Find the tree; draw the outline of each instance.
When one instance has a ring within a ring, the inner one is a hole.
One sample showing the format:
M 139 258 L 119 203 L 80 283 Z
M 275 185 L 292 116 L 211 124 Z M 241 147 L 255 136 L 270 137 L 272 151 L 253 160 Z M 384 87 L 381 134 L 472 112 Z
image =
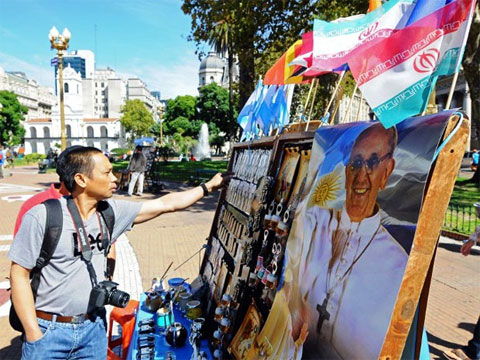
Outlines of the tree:
M 368 1 L 362 0 L 341 1 L 337 0 L 321 0 L 317 1 L 305 0 L 267 0 L 263 1 L 249 0 L 238 1 L 218 0 L 183 0 L 182 10 L 192 18 L 192 30 L 189 39 L 195 41 L 199 50 L 203 42 L 209 41 L 211 34 L 219 22 L 228 21 L 232 54 L 237 55 L 240 69 L 239 92 L 239 107 L 243 106 L 254 88 L 257 75 L 263 75 L 268 68 L 276 61 L 284 51 L 300 37 L 303 32 L 312 30 L 312 18 L 315 13 L 325 20 L 332 20 L 339 17 L 353 15 L 366 12 L 368 7 Z
M 480 144 L 480 78 L 479 74 L 480 70 L 480 6 L 477 1 L 474 11 L 471 27 L 467 41 L 462 64 L 463 68 L 463 72 L 469 88 L 471 101 L 471 131 L 472 145 L 478 147 Z M 469 180 L 476 183 L 480 186 L 480 167 L 475 171 L 474 176 Z
M 227 141 L 236 136 L 238 130 L 238 126 L 236 120 L 238 113 L 235 109 L 231 119 L 229 115 L 229 94 L 227 90 L 219 86 L 215 83 L 211 83 L 204 86 L 199 89 L 199 96 L 197 99 L 197 119 L 208 124 L 213 123 L 219 131 L 223 132 Z M 212 130 L 209 125 L 210 134 L 212 134 Z M 232 101 L 236 102 L 236 97 Z
M 195 113 L 196 97 L 189 95 L 179 96 L 172 100 L 168 100 L 167 105 L 166 111 L 164 115 L 164 118 L 167 123 L 170 122 L 179 117 L 184 117 L 192 121 L 195 117 Z
M 8 91 L 0 91 L 0 102 L 1 106 L 0 111 L 0 145 L 8 145 L 10 146 L 20 144 L 25 134 L 25 129 L 21 123 L 24 119 L 24 115 L 28 114 L 28 108 L 20 104 L 17 98 L 17 95 Z
M 218 22 L 210 33 L 210 38 L 209 42 L 214 48 L 216 52 L 228 57 L 228 66 L 229 94 L 228 98 L 229 102 L 229 114 L 228 112 L 229 120 L 228 118 L 229 123 L 233 122 L 234 117 L 233 106 L 233 94 L 232 81 L 233 73 L 232 69 L 233 65 L 233 49 L 232 44 L 230 27 L 229 23 L 230 19 L 228 18 Z
M 131 134 L 131 140 L 150 134 L 150 130 L 154 124 L 153 116 L 148 110 L 145 105 L 141 100 L 136 99 L 134 100 L 127 100 L 125 104 L 121 109 L 122 117 L 120 118 L 120 122 L 127 132 Z

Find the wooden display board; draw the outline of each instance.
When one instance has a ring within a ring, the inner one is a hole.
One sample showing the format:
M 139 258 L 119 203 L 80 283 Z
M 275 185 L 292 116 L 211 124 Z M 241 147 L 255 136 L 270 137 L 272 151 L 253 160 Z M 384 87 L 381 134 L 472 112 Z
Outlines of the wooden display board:
M 446 211 L 461 163 L 470 132 L 469 120 L 465 117 L 461 118 L 457 115 L 453 115 L 449 119 L 445 133 L 444 140 L 459 125 L 458 130 L 440 152 L 430 175 L 414 239 L 413 245 L 395 305 L 389 327 L 380 355 L 380 359 L 391 360 L 401 358 L 417 307 L 420 301 L 419 320 L 417 326 L 417 344 L 419 344 L 423 328 L 424 315 L 428 293 L 421 299 L 420 298 L 424 284 L 427 279 L 427 274 L 431 265 Z M 417 346 L 416 359 L 419 355 L 419 346 Z
M 387 331 L 379 358 L 384 359 L 400 359 L 404 351 L 406 341 L 417 311 L 415 353 L 415 358 L 419 357 L 421 338 L 423 330 L 429 284 L 435 251 L 443 219 L 455 181 L 469 134 L 469 120 L 456 114 L 439 114 L 439 116 L 449 116 L 444 136 L 444 140 L 451 134 L 448 143 L 440 152 L 430 171 L 425 189 L 424 197 L 411 250 Z M 287 147 L 311 146 L 315 132 L 288 133 L 273 137 L 269 137 L 247 143 L 234 144 L 233 153 L 228 166 L 228 170 L 233 170 L 234 158 L 239 151 L 261 149 L 270 149 L 271 153 L 269 166 L 265 175 L 273 179 L 279 178 Z M 214 306 L 210 306 L 207 318 L 213 318 L 213 311 L 220 301 L 220 296 L 228 288 L 234 273 L 239 273 L 239 258 L 233 243 L 221 244 L 225 253 L 218 275 L 222 278 L 209 293 L 209 302 L 215 301 Z M 217 225 L 226 206 L 236 219 L 246 227 L 250 216 L 226 202 L 227 191 L 223 190 L 221 194 L 208 240 L 209 246 L 202 263 L 200 273 L 203 274 L 211 252 L 212 242 L 219 238 Z M 230 334 L 235 335 L 242 324 L 242 320 L 252 316 L 250 309 L 255 308 L 261 322 L 265 322 L 269 309 L 258 303 L 258 295 L 246 290 L 245 297 L 233 317 L 240 315 L 231 325 Z M 235 344 L 246 343 L 255 338 L 260 329 L 255 328 L 255 335 L 252 327 L 243 325 L 247 334 L 244 339 L 235 338 Z M 252 234 L 253 242 L 257 244 L 257 253 L 263 229 Z M 274 198 L 273 184 L 271 184 L 266 204 L 270 203 Z M 237 349 L 230 348 L 230 353 L 239 358 Z M 242 241 L 238 241 L 238 246 L 242 246 Z M 249 269 L 253 268 L 250 262 Z

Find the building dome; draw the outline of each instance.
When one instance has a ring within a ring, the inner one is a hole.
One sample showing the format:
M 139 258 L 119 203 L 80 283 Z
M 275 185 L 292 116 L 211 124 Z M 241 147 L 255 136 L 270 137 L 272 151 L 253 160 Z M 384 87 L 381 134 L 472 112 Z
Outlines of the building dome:
M 208 55 L 203 59 L 202 60 L 200 66 L 200 71 L 212 71 L 219 70 L 223 71 L 224 67 L 224 63 L 221 57 L 218 56 L 215 51 L 210 51 Z

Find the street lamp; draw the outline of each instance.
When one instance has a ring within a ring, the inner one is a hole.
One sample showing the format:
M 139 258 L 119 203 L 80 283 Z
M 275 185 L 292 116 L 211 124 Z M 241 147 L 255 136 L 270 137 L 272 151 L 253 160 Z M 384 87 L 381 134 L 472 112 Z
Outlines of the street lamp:
M 49 32 L 49 39 L 51 44 L 51 48 L 57 50 L 58 63 L 59 77 L 60 99 L 60 112 L 61 134 L 61 151 L 65 150 L 66 146 L 65 116 L 64 111 L 64 103 L 63 80 L 63 54 L 66 49 L 68 49 L 69 41 L 72 35 L 66 27 L 61 35 L 54 25 Z

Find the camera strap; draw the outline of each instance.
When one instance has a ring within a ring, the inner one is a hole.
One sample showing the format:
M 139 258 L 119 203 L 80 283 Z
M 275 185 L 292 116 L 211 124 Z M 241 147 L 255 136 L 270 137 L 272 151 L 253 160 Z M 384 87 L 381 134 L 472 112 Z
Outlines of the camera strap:
M 86 229 L 76 204 L 72 197 L 68 197 L 67 200 L 67 207 L 74 224 L 75 229 L 77 233 L 79 247 L 80 247 L 82 259 L 85 261 L 90 277 L 92 284 L 92 286 L 96 286 L 98 282 L 95 270 L 91 261 L 93 256 L 93 254 Z M 109 233 L 103 217 L 98 215 L 98 212 L 95 213 L 99 222 L 100 232 L 101 230 L 102 241 L 105 234 L 109 237 Z

